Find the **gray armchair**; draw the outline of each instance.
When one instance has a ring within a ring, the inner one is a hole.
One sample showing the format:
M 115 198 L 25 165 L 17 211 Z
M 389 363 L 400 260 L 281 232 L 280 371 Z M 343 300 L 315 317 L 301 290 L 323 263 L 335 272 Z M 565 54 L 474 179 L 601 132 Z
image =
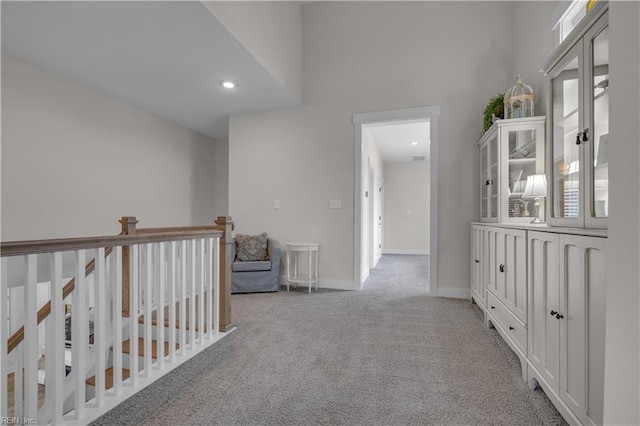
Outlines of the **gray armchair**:
M 236 245 L 232 243 L 232 258 L 234 260 L 231 266 L 231 271 L 232 293 L 272 292 L 276 292 L 280 290 L 279 279 L 279 272 L 281 253 L 279 248 L 268 247 L 269 260 L 265 261 L 247 261 L 249 262 L 236 261 L 236 255 L 235 251 Z

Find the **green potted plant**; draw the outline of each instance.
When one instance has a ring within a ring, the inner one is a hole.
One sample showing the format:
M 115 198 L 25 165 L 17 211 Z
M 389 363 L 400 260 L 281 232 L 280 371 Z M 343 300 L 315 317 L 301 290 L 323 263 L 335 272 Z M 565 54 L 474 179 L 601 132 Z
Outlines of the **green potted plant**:
M 487 131 L 491 126 L 493 122 L 493 116 L 495 115 L 496 118 L 504 118 L 504 94 L 499 93 L 498 95 L 490 99 L 489 103 L 488 103 L 483 112 L 483 133 Z

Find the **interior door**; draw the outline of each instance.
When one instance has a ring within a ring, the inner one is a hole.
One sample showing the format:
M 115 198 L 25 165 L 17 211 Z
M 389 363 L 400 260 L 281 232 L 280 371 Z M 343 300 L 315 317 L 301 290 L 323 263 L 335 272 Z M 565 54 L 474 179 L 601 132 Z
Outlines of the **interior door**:
M 383 237 L 383 201 L 384 193 L 382 180 L 378 178 L 377 181 L 377 190 L 374 196 L 375 227 L 374 246 L 374 266 L 379 261 L 382 255 Z

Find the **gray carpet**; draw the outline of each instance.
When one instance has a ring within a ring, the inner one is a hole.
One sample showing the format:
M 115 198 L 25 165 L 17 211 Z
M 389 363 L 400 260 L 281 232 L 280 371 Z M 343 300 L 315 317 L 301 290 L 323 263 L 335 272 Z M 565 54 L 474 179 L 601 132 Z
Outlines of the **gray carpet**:
M 200 424 L 251 425 L 266 424 L 389 425 L 396 424 L 429 425 L 493 424 L 514 425 L 566 424 L 541 390 L 530 391 L 521 377 L 518 359 L 495 331 L 484 328 L 479 311 L 465 300 L 434 298 L 425 295 L 428 257 L 385 255 L 361 292 L 321 291 L 310 295 L 302 288 L 290 292 L 236 295 L 232 296 L 232 318 L 238 329 L 229 336 L 98 419 L 94 424 Z

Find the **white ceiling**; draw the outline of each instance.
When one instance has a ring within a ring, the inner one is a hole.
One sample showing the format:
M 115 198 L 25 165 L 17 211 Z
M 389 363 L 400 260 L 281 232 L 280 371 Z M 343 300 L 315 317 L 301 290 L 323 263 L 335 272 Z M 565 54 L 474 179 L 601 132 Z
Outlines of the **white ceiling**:
M 430 153 L 430 125 L 428 121 L 422 121 L 420 122 L 407 122 L 387 124 L 372 124 L 363 126 L 371 135 L 377 146 L 383 162 L 410 162 L 414 156 L 425 156 L 428 161 Z M 417 145 L 412 145 L 411 142 L 417 142 Z
M 150 2 L 10 2 L 2 1 L 2 53 L 16 57 L 40 68 L 56 73 L 122 101 L 214 138 L 228 139 L 228 116 L 232 114 L 295 106 L 297 99 L 269 74 L 211 14 L 199 1 Z M 220 82 L 227 79 L 237 82 L 237 88 L 231 91 L 220 86 Z

